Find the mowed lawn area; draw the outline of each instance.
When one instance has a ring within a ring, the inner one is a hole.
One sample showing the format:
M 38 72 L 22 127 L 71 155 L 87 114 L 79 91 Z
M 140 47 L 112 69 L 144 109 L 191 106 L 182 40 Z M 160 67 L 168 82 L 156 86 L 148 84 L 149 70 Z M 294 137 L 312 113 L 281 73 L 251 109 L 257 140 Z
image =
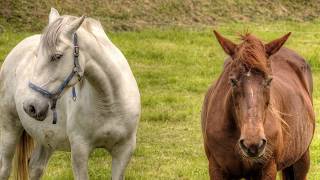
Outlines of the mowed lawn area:
M 137 32 L 111 32 L 107 34 L 115 44 L 120 48 L 127 58 L 138 82 L 142 97 L 142 115 L 139 127 L 137 147 L 126 174 L 126 179 L 196 179 L 208 179 L 207 162 L 203 149 L 200 125 L 200 115 L 203 98 L 208 87 L 218 76 L 221 72 L 224 59 L 227 57 L 224 53 L 214 37 L 212 31 L 213 27 L 193 28 L 180 28 L 148 29 Z M 295 50 L 311 63 L 314 77 L 314 103 L 316 114 L 319 115 L 320 105 L 320 60 L 320 23 L 300 23 L 284 22 L 260 24 L 230 24 L 214 27 L 224 35 L 238 42 L 237 32 L 252 32 L 266 42 L 279 37 L 290 31 L 294 33 L 285 45 Z M 69 153 L 61 152 L 56 152 L 50 161 L 43 180 L 67 179 L 73 179 Z M 110 178 L 111 168 L 111 159 L 106 151 L 98 149 L 92 154 L 89 165 L 91 179 L 99 180 Z M 22 33 L 4 32 L 0 37 L 0 60 L 4 59 L 8 52 L 21 40 L 33 33 Z M 317 128 L 311 148 L 311 157 L 312 161 L 309 179 L 316 179 L 320 177 L 320 132 Z M 317 127 L 320 121 L 317 115 Z

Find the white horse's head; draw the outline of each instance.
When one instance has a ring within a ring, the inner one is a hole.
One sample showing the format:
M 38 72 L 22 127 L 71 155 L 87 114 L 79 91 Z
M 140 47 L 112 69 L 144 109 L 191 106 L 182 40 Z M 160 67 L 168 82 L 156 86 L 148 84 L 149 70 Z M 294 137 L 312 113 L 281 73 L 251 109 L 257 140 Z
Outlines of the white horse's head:
M 30 94 L 23 104 L 23 107 L 26 113 L 37 120 L 41 121 L 46 119 L 50 103 L 52 104 L 52 100 L 62 96 L 65 90 L 75 85 L 79 80 L 79 76 L 83 76 L 83 69 L 79 68 L 67 83 L 66 82 L 66 80 L 75 69 L 74 56 L 75 47 L 74 40 L 74 35 L 84 21 L 85 17 L 60 16 L 57 10 L 52 7 L 49 17 L 49 22 L 47 27 L 42 35 L 40 43 L 37 52 L 34 67 L 30 81 L 39 91 L 28 87 Z M 83 56 L 80 51 L 78 58 L 80 68 L 85 64 Z M 45 91 L 55 95 L 55 97 L 47 97 L 42 93 Z M 63 83 L 67 84 L 61 89 Z M 57 93 L 60 89 L 61 93 Z

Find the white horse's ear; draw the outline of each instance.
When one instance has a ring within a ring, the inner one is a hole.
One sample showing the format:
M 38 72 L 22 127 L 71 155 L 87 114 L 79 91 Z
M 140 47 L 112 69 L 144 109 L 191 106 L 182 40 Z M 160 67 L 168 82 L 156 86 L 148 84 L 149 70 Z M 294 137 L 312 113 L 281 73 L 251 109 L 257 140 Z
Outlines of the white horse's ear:
M 66 27 L 65 32 L 67 35 L 71 35 L 76 32 L 78 28 L 79 28 L 84 21 L 85 17 L 86 18 L 84 15 L 80 17 L 73 21 L 69 24 Z
M 54 8 L 51 8 L 51 10 L 49 16 L 49 24 L 50 24 L 60 17 L 60 15 L 58 11 Z

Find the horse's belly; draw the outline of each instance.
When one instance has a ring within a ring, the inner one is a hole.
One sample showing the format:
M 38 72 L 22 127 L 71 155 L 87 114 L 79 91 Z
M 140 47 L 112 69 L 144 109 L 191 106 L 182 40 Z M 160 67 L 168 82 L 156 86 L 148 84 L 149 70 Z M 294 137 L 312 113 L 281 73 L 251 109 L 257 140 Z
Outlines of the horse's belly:
M 293 164 L 297 161 L 305 154 L 308 149 L 313 137 L 314 127 L 313 123 L 304 121 L 305 122 L 302 122 L 300 126 L 298 126 L 302 128 L 290 128 L 292 132 L 290 134 L 290 130 L 287 134 L 283 134 L 285 135 L 284 139 L 284 148 L 282 154 L 278 163 L 277 164 L 278 170 L 281 170 Z
M 96 122 L 92 124 L 91 128 L 93 133 L 90 135 L 92 139 L 92 144 L 96 147 L 107 148 L 105 149 L 111 150 L 114 145 L 123 140 L 125 140 L 131 138 L 136 133 L 136 129 L 137 117 L 123 117 L 108 115 L 110 116 L 104 116 L 96 119 Z

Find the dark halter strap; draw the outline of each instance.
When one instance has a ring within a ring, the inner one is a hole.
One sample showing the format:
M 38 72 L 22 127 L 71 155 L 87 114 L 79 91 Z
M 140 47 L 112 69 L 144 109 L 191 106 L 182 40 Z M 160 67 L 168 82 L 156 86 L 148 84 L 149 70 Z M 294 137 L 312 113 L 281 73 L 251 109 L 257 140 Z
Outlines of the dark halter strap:
M 76 75 L 80 76 L 79 72 L 81 71 L 81 67 L 80 66 L 78 56 L 79 58 L 79 53 L 78 38 L 76 33 L 74 33 L 73 37 L 74 53 L 73 51 L 74 63 L 74 67 L 72 71 L 62 83 L 58 88 L 58 89 L 53 92 L 50 92 L 36 85 L 31 82 L 29 82 L 29 87 L 33 90 L 39 93 L 43 96 L 51 100 L 51 109 L 53 113 L 53 124 L 56 124 L 57 122 L 57 118 L 56 105 L 57 101 L 60 97 L 65 88 L 67 87 L 69 83 L 73 78 Z M 76 92 L 75 87 L 72 87 L 72 93 L 73 99 L 75 102 L 76 98 Z

